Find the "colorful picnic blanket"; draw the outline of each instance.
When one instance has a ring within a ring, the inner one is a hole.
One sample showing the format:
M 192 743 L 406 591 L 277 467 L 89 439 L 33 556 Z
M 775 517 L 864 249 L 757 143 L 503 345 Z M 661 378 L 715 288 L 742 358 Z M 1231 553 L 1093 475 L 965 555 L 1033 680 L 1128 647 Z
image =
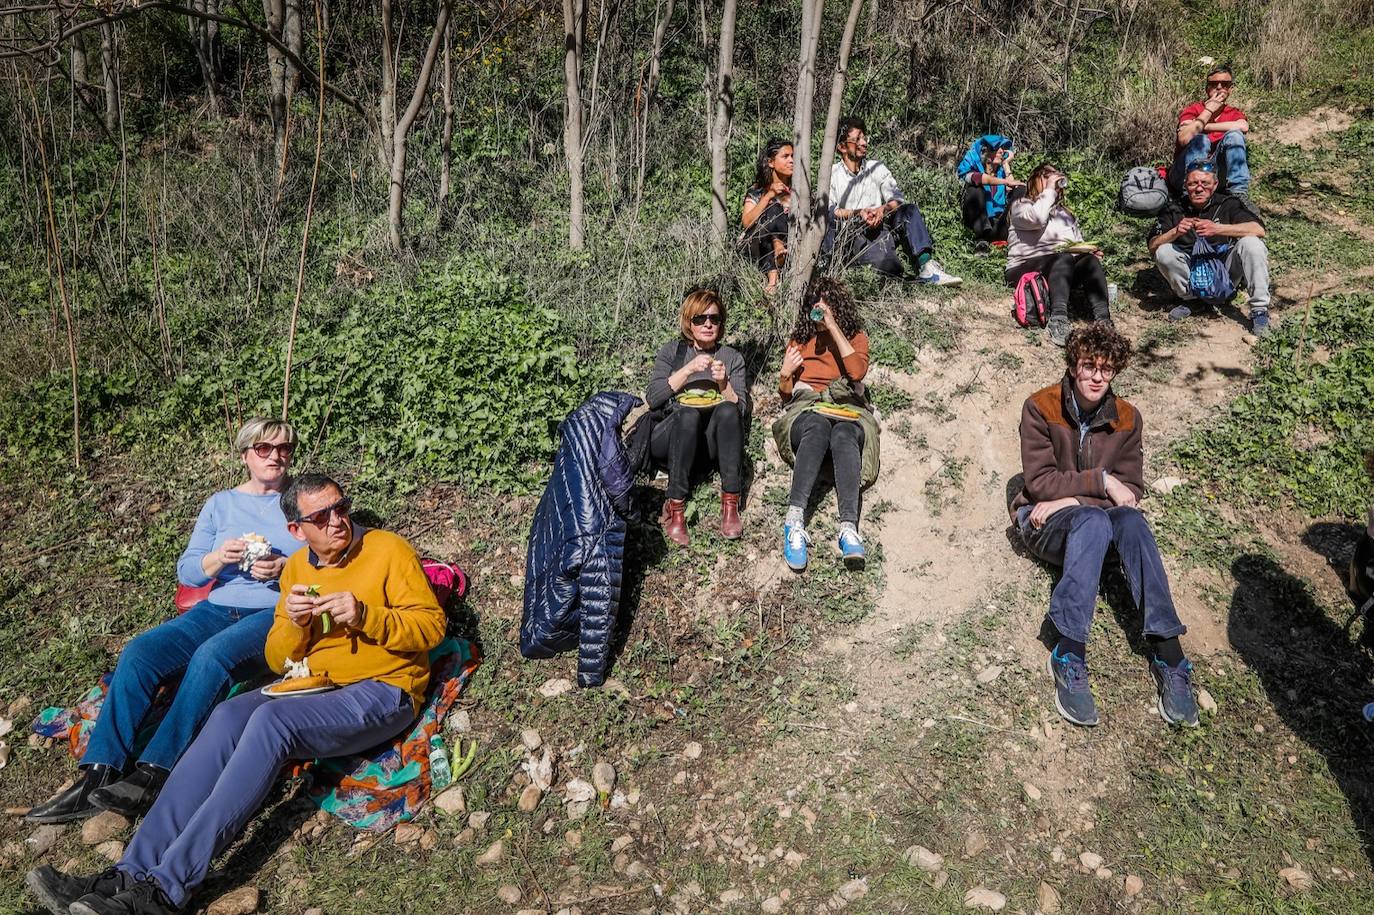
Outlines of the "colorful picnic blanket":
M 479 652 L 465 639 L 448 638 L 430 651 L 431 677 L 425 700 L 413 728 L 392 743 L 376 748 L 370 756 L 359 755 L 315 761 L 307 766 L 288 765 L 285 774 L 302 773 L 311 780 L 309 795 L 318 806 L 357 828 L 380 833 L 414 817 L 432 794 L 429 753 L 432 738 L 438 734 L 443 722 L 481 660 Z M 67 742 L 70 754 L 78 760 L 82 757 L 109 688 L 111 674 L 107 674 L 71 708 L 44 708 L 32 724 L 33 733 Z M 163 688 L 139 731 L 138 748 L 147 743 L 170 703 L 172 690 Z

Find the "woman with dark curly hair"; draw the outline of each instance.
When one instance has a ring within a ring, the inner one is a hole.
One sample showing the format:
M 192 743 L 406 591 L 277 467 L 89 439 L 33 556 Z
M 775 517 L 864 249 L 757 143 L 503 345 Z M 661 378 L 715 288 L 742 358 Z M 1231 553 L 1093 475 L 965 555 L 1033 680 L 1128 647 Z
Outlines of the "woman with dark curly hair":
M 758 157 L 754 182 L 746 193 L 741 215 L 741 223 L 744 229 L 743 243 L 750 258 L 766 276 L 766 293 L 770 295 L 777 290 L 780 269 L 786 254 L 794 156 L 792 141 L 775 137 L 768 140 Z
M 858 530 L 861 488 L 875 481 L 878 469 L 878 426 L 868 407 L 863 380 L 869 367 L 869 343 L 852 297 L 842 281 L 827 277 L 814 280 L 803 298 L 782 364 L 778 391 L 787 407 L 772 429 L 781 457 L 793 465 L 794 471 L 784 530 L 784 558 L 794 571 L 802 571 L 807 565 L 807 546 L 812 542 L 805 528 L 804 514 L 826 455 L 830 455 L 833 464 L 840 526 L 838 545 L 847 566 L 861 566 L 866 552 Z
M 1067 372 L 1060 381 L 1025 400 L 1020 427 L 1024 484 L 1009 508 L 1026 548 L 1037 557 L 1064 570 L 1052 593 L 1047 617 L 1054 641 L 1047 664 L 1055 682 L 1057 711 L 1068 721 L 1085 727 L 1098 724 L 1098 715 L 1088 680 L 1086 645 L 1091 629 L 1104 561 L 1109 549 L 1115 547 L 1136 607 L 1142 611 L 1144 635 L 1152 655 L 1149 667 L 1158 694 L 1157 709 L 1167 724 L 1196 727 L 1199 713 L 1191 685 L 1193 666 L 1184 655 L 1178 638 L 1187 630 L 1175 610 L 1166 574 L 1149 523 L 1138 507 L 1144 492 L 1141 414 L 1111 390 L 1111 382 L 1129 364 L 1131 343 L 1103 321 L 1072 331 L 1065 346 Z

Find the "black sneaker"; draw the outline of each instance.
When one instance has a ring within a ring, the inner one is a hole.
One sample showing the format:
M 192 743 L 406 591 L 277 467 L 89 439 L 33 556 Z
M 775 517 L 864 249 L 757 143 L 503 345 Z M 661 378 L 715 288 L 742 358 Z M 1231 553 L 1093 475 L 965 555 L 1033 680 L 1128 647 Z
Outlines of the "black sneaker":
M 91 791 L 90 802 L 103 810 L 111 811 L 131 819 L 143 815 L 153 804 L 169 774 L 168 770 L 140 762 L 129 776 L 113 784 Z
M 1199 727 L 1199 709 L 1191 687 L 1192 665 L 1186 658 L 1173 668 L 1159 658 L 1152 658 L 1150 668 L 1158 695 L 1157 710 L 1167 724 L 1191 727 Z
M 156 880 L 149 878 L 135 882 L 127 888 L 110 897 L 93 894 L 85 896 L 70 905 L 68 912 L 72 915 L 175 915 L 184 910 L 174 904 Z
M 991 250 L 991 246 L 988 241 L 980 239 L 975 242 L 974 253 L 976 257 L 987 258 L 990 254 Z
M 90 795 L 93 791 L 111 784 L 119 779 L 120 771 L 112 767 L 96 765 L 86 768 L 73 786 L 46 802 L 31 809 L 25 817 L 26 822 L 34 824 L 60 824 L 88 818 L 100 812 L 100 808 L 91 803 Z
M 50 866 L 45 865 L 28 872 L 25 882 L 28 888 L 48 910 L 56 915 L 67 915 L 70 905 L 81 897 L 92 894 L 103 896 L 112 896 L 132 885 L 132 880 L 127 874 L 112 867 L 98 874 L 86 876 L 74 876 L 63 873 Z

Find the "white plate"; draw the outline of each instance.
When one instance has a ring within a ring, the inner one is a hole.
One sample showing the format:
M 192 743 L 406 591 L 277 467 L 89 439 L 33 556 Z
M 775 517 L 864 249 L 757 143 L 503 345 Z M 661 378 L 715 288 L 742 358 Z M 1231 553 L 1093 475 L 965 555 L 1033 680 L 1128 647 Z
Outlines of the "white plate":
M 283 681 L 277 681 L 277 683 L 269 684 L 261 688 L 261 692 L 271 698 L 278 698 L 311 695 L 333 690 L 338 687 L 332 685 L 322 686 L 289 692 L 281 693 L 271 691 L 271 687 Z

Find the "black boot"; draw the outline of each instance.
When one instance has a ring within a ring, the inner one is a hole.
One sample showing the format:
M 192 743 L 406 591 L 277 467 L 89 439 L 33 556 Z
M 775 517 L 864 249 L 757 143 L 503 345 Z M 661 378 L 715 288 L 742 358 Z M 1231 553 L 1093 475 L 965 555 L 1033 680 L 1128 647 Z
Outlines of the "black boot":
M 50 866 L 44 865 L 29 872 L 26 878 L 26 885 L 48 910 L 56 915 L 67 915 L 70 905 L 78 899 L 90 894 L 111 897 L 134 884 L 132 878 L 113 867 L 98 874 L 81 877 L 66 874 Z
M 119 779 L 120 771 L 110 766 L 94 765 L 85 769 L 72 787 L 46 802 L 31 809 L 25 817 L 25 822 L 39 824 L 59 824 L 88 818 L 100 812 L 100 808 L 91 803 L 90 795 L 94 790 L 111 784 Z
M 71 915 L 176 915 L 183 910 L 172 902 L 155 879 L 145 879 L 134 883 L 128 888 L 111 897 L 92 894 L 85 896 L 73 903 L 68 910 Z
M 131 819 L 143 815 L 152 805 L 169 775 L 168 770 L 145 763 L 139 763 L 128 777 L 114 783 L 91 792 L 89 801 L 99 808 L 116 813 Z

